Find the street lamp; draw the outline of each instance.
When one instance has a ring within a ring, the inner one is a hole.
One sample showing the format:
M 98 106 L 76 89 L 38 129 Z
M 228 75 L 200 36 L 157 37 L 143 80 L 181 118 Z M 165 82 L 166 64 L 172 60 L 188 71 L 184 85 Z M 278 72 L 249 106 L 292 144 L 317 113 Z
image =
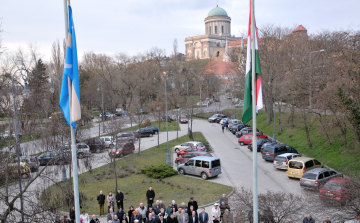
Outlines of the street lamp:
M 310 70 L 309 75 L 310 73 L 309 78 L 310 85 L 309 88 L 309 108 L 311 112 L 312 108 L 312 74 Z M 311 51 L 309 54 L 310 65 L 310 69 L 312 70 L 312 66 L 311 55 L 312 53 L 325 52 L 325 49 L 320 49 L 322 50 L 315 51 Z
M 166 123 L 167 139 L 167 155 L 166 162 L 167 164 L 171 164 L 170 157 L 169 148 L 168 131 L 168 118 L 167 101 L 167 74 L 168 73 L 164 72 L 165 76 L 165 96 L 166 112 Z
M 104 108 L 103 95 L 103 87 L 101 82 L 98 82 L 98 86 L 97 91 L 100 91 L 101 89 L 102 99 L 102 115 L 103 129 L 103 133 L 105 133 L 104 118 L 104 114 L 105 116 L 104 112 Z M 99 136 L 100 134 L 100 128 L 99 130 Z M 100 86 L 101 84 L 101 88 L 100 90 Z
M 273 111 L 274 115 L 273 122 L 274 120 L 273 135 L 273 142 L 276 142 L 275 126 L 275 113 L 274 109 L 275 111 L 276 95 L 276 81 L 275 74 L 273 80 L 274 78 L 274 106 Z M 271 83 L 270 79 L 274 75 L 270 74 L 269 73 L 270 77 L 268 84 L 269 86 Z
M 26 73 L 26 77 L 24 74 L 20 73 L 22 78 L 24 81 L 24 89 L 22 93 L 24 96 L 24 98 L 28 98 L 28 97 L 31 92 L 28 88 L 28 84 L 29 72 L 24 68 L 16 70 L 12 76 L 12 92 L 14 108 L 14 119 L 15 137 L 16 141 L 17 157 L 18 170 L 19 180 L 20 200 L 21 204 L 21 212 L 22 222 L 24 222 L 23 205 L 22 185 L 21 174 L 20 160 L 20 156 L 22 155 L 21 149 L 19 145 L 19 140 L 17 124 L 17 114 L 16 95 L 16 91 L 15 87 L 14 78 L 15 74 L 19 71 L 25 71 Z
M 59 79 L 55 76 L 51 76 L 51 86 L 50 91 L 53 97 L 53 104 L 54 102 L 54 97 L 55 89 L 53 85 L 53 80 L 55 80 L 57 81 L 59 86 L 58 87 L 60 93 L 61 89 L 60 84 L 61 83 Z M 67 181 L 67 177 L 66 170 L 64 163 L 63 162 L 62 169 L 62 181 Z M 63 122 L 59 119 L 61 126 L 61 146 L 62 150 L 64 150 L 63 137 Z

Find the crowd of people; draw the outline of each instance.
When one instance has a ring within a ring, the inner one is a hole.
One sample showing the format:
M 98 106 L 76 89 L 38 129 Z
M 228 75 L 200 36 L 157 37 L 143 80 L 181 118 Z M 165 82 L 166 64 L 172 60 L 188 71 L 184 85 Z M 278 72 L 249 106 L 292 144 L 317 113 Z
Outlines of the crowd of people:
M 192 196 L 186 205 L 183 201 L 179 206 L 174 200 L 166 206 L 162 200 L 155 200 L 155 192 L 150 186 L 149 189 L 146 193 L 147 204 L 145 207 L 144 203 L 140 203 L 138 207 L 130 206 L 128 211 L 126 213 L 123 206 L 124 196 L 120 188 L 114 196 L 110 190 L 106 197 L 101 190 L 97 197 L 97 201 L 99 206 L 99 216 L 106 216 L 106 223 L 209 223 L 211 218 L 213 223 L 242 223 L 248 221 L 253 223 L 253 210 L 249 211 L 245 217 L 245 213 L 240 210 L 234 216 L 231 210 L 228 197 L 223 193 L 218 203 L 214 203 L 210 213 L 207 213 L 204 208 L 199 209 L 197 201 Z M 270 208 L 266 208 L 263 212 L 258 214 L 258 218 L 260 222 L 269 223 L 273 223 L 275 222 L 273 213 Z M 94 213 L 91 217 L 82 210 L 80 217 L 80 223 L 100 223 L 100 221 Z M 55 223 L 75 223 L 75 208 L 72 207 L 69 214 L 70 220 L 66 215 L 62 221 L 57 216 Z M 303 220 L 303 223 L 315 223 L 315 221 L 309 213 Z M 323 223 L 331 223 L 331 221 L 324 217 Z M 107 205 L 107 214 L 105 214 L 105 202 Z

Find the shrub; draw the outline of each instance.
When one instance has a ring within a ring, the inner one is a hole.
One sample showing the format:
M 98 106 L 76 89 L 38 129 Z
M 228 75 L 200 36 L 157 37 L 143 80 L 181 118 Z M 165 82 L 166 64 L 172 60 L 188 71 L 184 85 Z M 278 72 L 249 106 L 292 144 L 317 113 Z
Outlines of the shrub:
M 150 120 L 148 119 L 150 118 L 147 118 L 144 123 L 141 124 L 141 128 L 148 127 L 146 126 L 151 126 L 152 125 Z
M 141 172 L 149 177 L 156 179 L 169 177 L 177 174 L 177 171 L 173 169 L 171 165 L 164 164 L 162 165 L 152 165 L 143 169 L 141 169 Z

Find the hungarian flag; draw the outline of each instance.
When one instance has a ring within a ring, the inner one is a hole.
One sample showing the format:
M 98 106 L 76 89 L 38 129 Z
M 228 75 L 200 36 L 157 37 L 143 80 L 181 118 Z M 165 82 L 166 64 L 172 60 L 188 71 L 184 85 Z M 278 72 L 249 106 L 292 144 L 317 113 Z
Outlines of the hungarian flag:
M 251 27 L 251 4 L 250 6 L 250 11 L 248 31 L 247 50 L 246 73 L 245 80 L 244 99 L 242 119 L 243 123 L 245 123 L 252 119 L 252 103 L 254 103 L 252 99 L 252 61 Z M 257 36 L 256 21 L 255 23 L 255 59 L 254 64 L 255 62 L 255 70 L 256 76 L 255 78 L 256 82 L 255 84 L 256 88 L 255 93 L 256 91 L 256 112 L 263 107 L 262 92 L 261 79 L 261 74 L 260 61 L 258 51 L 258 43 Z

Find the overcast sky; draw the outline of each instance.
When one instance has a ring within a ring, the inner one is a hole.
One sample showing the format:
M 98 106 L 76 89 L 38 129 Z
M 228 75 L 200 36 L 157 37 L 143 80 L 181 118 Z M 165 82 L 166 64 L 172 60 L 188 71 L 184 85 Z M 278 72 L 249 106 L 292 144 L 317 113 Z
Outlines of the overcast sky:
M 166 54 L 170 54 L 173 40 L 177 38 L 180 52 L 184 53 L 184 41 L 185 37 L 204 34 L 204 20 L 210 10 L 217 5 L 215 0 L 106 0 L 71 0 L 76 33 L 79 58 L 81 58 L 84 52 L 92 51 L 98 53 L 114 54 L 120 52 L 126 52 L 131 55 L 143 52 L 155 46 L 166 50 Z M 49 60 L 52 43 L 57 39 L 63 39 L 65 34 L 64 27 L 63 0 L 0 0 L 0 15 L 3 32 L 1 36 L 4 45 L 10 50 L 20 47 L 26 48 L 29 42 L 37 43 L 45 61 Z M 314 34 L 323 30 L 338 30 L 350 28 L 359 30 L 360 26 L 360 0 L 256 0 L 255 5 L 256 18 L 258 26 L 270 23 L 283 26 L 293 26 L 297 24 L 301 24 L 308 29 L 308 34 Z M 232 21 L 232 35 L 239 36 L 247 27 L 249 12 L 249 0 L 219 0 L 219 6 L 226 10 Z

